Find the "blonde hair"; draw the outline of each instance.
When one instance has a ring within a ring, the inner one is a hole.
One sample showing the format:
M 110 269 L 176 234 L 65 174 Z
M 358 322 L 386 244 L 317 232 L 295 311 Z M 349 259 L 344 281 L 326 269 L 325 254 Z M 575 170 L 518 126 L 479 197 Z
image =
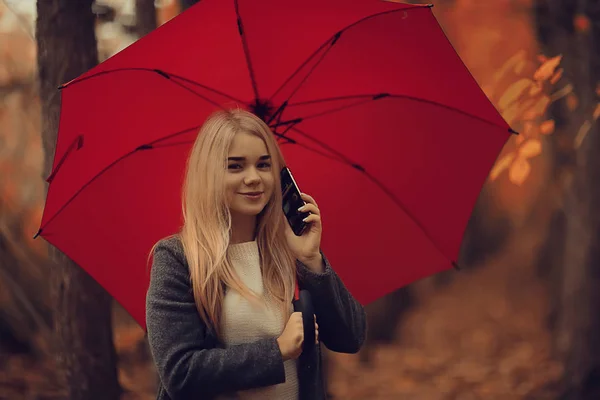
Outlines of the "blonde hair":
M 272 132 L 266 123 L 252 113 L 239 109 L 214 112 L 202 126 L 188 157 L 182 194 L 183 226 L 177 235 L 181 240 L 189 268 L 195 302 L 201 319 L 220 337 L 221 310 L 226 287 L 233 289 L 254 303 L 264 301 L 246 287 L 236 274 L 227 255 L 231 232 L 231 215 L 225 200 L 224 176 L 226 172 L 229 149 L 236 133 L 245 132 L 255 135 L 263 140 L 271 157 L 275 185 L 273 195 L 257 219 L 256 239 L 259 250 L 265 296 L 271 296 L 281 308 L 282 314 L 289 317 L 289 305 L 293 296 L 295 273 L 295 260 L 283 233 L 285 221 L 283 217 L 281 187 L 279 172 L 285 164 L 284 158 Z

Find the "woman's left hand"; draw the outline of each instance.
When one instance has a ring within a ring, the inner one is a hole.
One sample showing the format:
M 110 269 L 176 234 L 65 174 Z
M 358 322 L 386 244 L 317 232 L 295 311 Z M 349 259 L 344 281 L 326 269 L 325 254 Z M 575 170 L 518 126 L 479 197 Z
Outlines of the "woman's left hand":
M 296 236 L 292 230 L 286 219 L 285 224 L 285 233 L 288 244 L 293 253 L 295 254 L 296 258 L 314 272 L 320 273 L 324 271 L 323 260 L 320 251 L 320 246 L 322 229 L 321 216 L 318 206 L 314 199 L 309 195 L 302 193 L 301 197 L 307 204 L 299 210 L 302 212 L 310 212 L 310 215 L 303 221 L 309 225 L 301 236 Z

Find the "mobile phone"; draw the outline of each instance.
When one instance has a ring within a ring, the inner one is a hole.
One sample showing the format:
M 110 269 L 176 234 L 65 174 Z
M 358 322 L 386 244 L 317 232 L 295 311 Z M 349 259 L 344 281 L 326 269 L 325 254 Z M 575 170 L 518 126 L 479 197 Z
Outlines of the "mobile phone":
M 300 191 L 295 181 L 289 168 L 285 167 L 281 170 L 281 182 L 283 211 L 290 226 L 295 235 L 301 236 L 309 225 L 302 220 L 311 214 L 307 212 L 299 212 L 297 209 L 306 204 L 300 195 Z

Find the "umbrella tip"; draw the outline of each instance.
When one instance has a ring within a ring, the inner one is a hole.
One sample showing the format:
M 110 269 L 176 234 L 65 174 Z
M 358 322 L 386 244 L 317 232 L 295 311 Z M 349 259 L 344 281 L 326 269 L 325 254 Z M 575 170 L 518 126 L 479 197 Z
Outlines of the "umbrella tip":
M 453 268 L 459 271 L 461 270 L 461 269 L 457 263 L 456 261 L 451 261 Z
M 516 135 L 519 135 L 519 133 L 511 128 L 508 129 L 509 133 Z
M 42 230 L 41 227 L 36 234 L 35 234 L 33 238 L 34 240 L 41 234 Z
M 434 6 L 434 4 L 427 4 L 426 6 L 429 8 L 433 8 Z

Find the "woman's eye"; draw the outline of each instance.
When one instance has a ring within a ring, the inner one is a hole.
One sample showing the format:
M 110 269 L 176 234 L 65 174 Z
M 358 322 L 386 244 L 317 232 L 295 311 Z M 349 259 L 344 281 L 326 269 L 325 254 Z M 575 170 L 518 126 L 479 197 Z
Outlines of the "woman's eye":
M 229 164 L 228 167 L 228 169 L 237 169 L 241 168 L 241 165 L 239 164 Z
M 260 165 L 259 163 L 259 168 L 270 168 L 271 166 L 271 164 L 269 163 L 261 163 Z

